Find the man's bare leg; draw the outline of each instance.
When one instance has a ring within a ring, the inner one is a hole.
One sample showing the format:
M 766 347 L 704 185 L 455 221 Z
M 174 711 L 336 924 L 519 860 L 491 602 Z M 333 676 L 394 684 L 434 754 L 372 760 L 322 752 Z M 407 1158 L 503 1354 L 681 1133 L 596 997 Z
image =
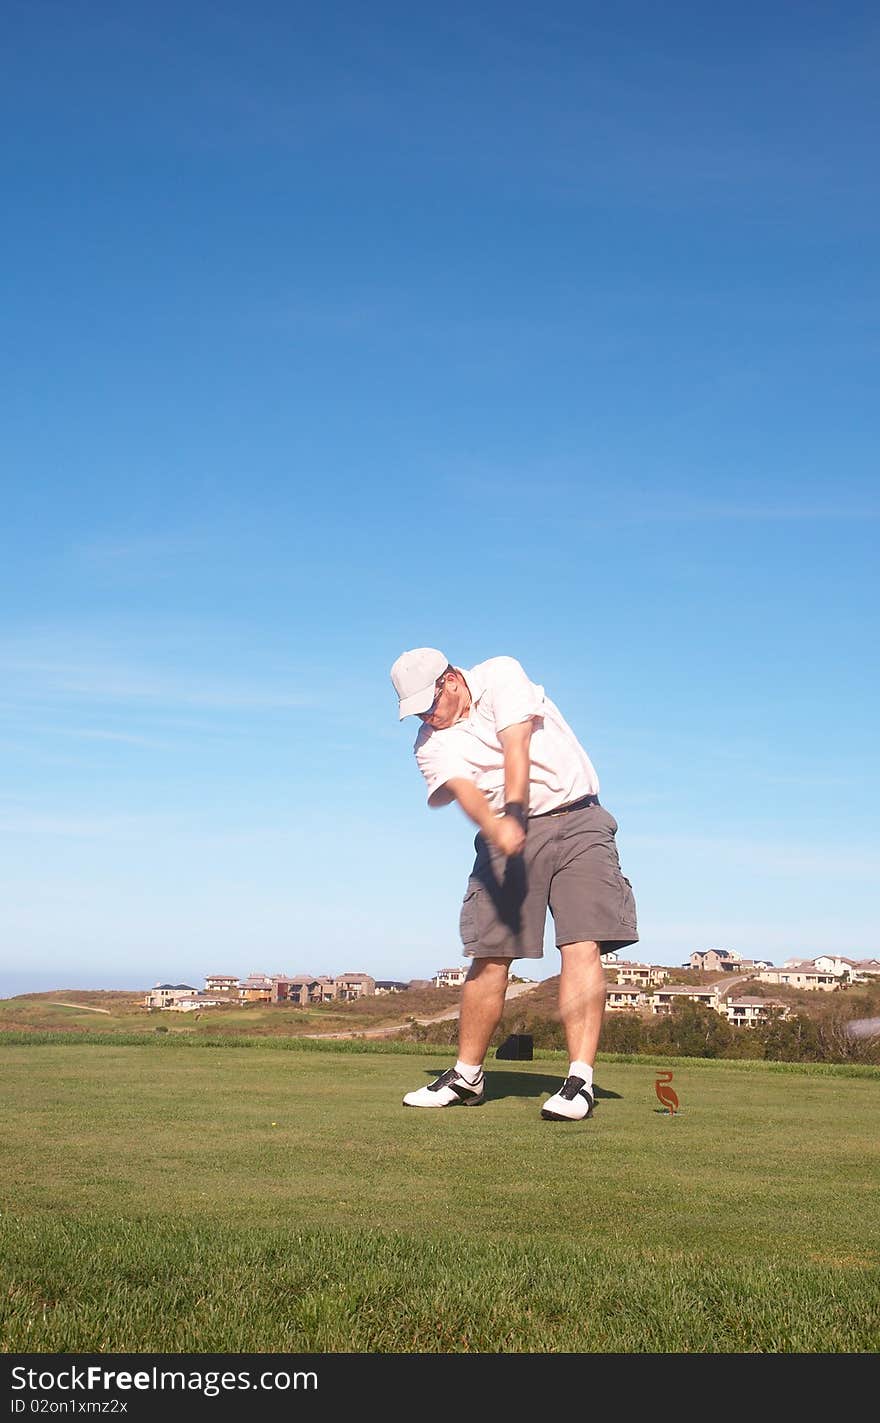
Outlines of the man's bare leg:
M 570 1061 L 580 1061 L 592 1066 L 595 1060 L 606 1005 L 606 982 L 598 943 L 594 941 L 583 941 L 560 946 L 562 965 L 559 990 L 559 1009 L 566 1036 Z
M 560 1089 L 542 1105 L 541 1114 L 544 1119 L 556 1121 L 580 1121 L 592 1115 L 594 1102 L 593 1069 L 605 1009 L 606 989 L 599 944 L 594 941 L 582 941 L 561 946 L 562 967 L 559 991 L 559 1009 L 565 1031 L 570 1061 L 566 1080 Z
M 484 1099 L 482 1064 L 492 1036 L 502 1016 L 511 959 L 480 959 L 473 961 L 463 987 L 459 1018 L 459 1058 L 454 1070 L 450 1069 L 431 1084 L 407 1093 L 403 1099 L 404 1106 L 421 1107 L 443 1107 L 469 1103 L 479 1105 Z
M 478 1066 L 483 1062 L 492 1036 L 502 1017 L 511 959 L 506 958 L 474 958 L 462 989 L 459 1023 L 459 1061 Z

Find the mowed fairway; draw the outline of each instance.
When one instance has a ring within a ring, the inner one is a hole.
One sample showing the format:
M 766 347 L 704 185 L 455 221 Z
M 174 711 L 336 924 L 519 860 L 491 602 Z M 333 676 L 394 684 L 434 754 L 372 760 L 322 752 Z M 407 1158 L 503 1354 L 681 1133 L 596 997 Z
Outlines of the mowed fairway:
M 490 1099 L 484 1107 L 431 1112 L 403 1109 L 400 1096 L 448 1065 L 449 1051 L 284 1051 L 268 1048 L 109 1045 L 1 1045 L 0 1345 L 5 1352 L 875 1352 L 880 1342 L 880 1070 L 696 1061 L 670 1062 L 682 1111 L 672 1118 L 659 1108 L 653 1064 L 612 1058 L 597 1065 L 599 1101 L 593 1121 L 571 1125 L 542 1122 L 538 1106 L 565 1069 L 557 1054 L 524 1063 L 488 1063 Z

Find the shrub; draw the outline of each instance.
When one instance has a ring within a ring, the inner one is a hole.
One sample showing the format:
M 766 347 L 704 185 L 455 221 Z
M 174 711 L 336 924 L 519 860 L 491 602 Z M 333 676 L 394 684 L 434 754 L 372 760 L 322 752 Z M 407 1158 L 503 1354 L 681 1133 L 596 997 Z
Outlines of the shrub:
M 613 1053 L 640 1053 L 645 1043 L 645 1024 L 637 1014 L 629 1012 L 606 1013 L 604 1021 L 599 1045 L 601 1050 Z

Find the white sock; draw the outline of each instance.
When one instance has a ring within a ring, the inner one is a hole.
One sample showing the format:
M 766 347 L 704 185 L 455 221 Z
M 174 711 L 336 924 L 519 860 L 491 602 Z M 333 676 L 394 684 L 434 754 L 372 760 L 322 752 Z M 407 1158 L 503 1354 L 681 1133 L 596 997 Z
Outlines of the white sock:
M 455 1071 L 465 1078 L 471 1085 L 475 1085 L 482 1073 L 482 1064 L 473 1065 L 464 1063 L 459 1059 L 455 1065 Z
M 586 1087 L 592 1090 L 593 1072 L 593 1067 L 584 1062 L 576 1060 L 570 1063 L 568 1074 L 570 1076 L 576 1076 L 583 1079 Z

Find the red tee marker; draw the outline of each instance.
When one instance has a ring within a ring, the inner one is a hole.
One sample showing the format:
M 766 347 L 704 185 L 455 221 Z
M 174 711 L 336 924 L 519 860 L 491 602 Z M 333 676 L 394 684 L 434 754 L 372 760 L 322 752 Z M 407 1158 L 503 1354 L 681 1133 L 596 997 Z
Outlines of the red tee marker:
M 670 1115 L 674 1115 L 679 1108 L 679 1100 L 671 1084 L 673 1074 L 670 1070 L 665 1072 L 658 1072 L 655 1084 L 655 1090 L 657 1097 L 662 1104 L 667 1107 Z

